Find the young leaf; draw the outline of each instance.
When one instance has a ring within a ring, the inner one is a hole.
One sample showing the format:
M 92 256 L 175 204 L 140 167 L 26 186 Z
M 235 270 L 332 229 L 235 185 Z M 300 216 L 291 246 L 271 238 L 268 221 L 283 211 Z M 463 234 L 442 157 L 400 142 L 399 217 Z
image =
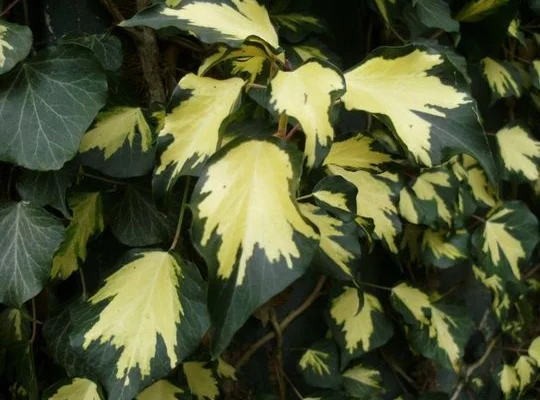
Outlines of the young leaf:
M 356 274 L 361 254 L 361 248 L 356 231 L 356 224 L 353 222 L 344 222 L 327 214 L 323 209 L 308 203 L 304 203 L 299 206 L 300 211 L 304 217 L 316 226 L 320 233 L 320 241 L 319 248 L 315 256 L 315 261 L 324 273 L 336 278 L 348 280 L 353 279 Z
M 154 158 L 153 136 L 152 131 L 141 108 L 137 107 L 118 106 L 99 113 L 92 129 L 86 132 L 81 141 L 79 149 L 81 162 L 108 175 L 123 178 L 144 175 L 152 169 Z
M 490 212 L 485 223 L 478 227 L 472 235 L 472 244 L 479 258 L 481 266 L 489 275 L 496 274 L 506 280 L 513 279 L 520 280 L 520 264 L 528 259 L 539 240 L 538 225 L 538 220 L 529 210 L 526 205 L 518 201 L 510 201 L 501 204 Z
M 315 186 L 312 193 L 317 205 L 334 215 L 343 221 L 351 221 L 356 215 L 356 198 L 358 191 L 356 187 L 340 176 L 327 176 L 320 180 Z
M 382 306 L 377 298 L 354 287 L 344 286 L 331 301 L 328 320 L 331 330 L 341 349 L 341 366 L 345 365 L 351 360 L 384 345 L 393 336 L 393 326 L 386 318 Z
M 517 397 L 520 387 L 520 383 L 519 376 L 515 368 L 511 365 L 504 364 L 500 370 L 497 375 L 497 383 L 501 389 L 506 399 L 511 399 Z
M 132 250 L 120 262 L 121 268 L 107 278 L 103 287 L 94 295 L 72 309 L 71 316 L 74 325 L 71 343 L 83 359 L 90 360 L 93 369 L 105 386 L 110 397 L 120 400 L 130 400 L 144 387 L 152 382 L 169 374 L 176 365 L 196 348 L 208 325 L 202 280 L 194 266 L 183 262 L 172 253 L 156 250 Z
M 179 395 L 183 394 L 185 392 L 178 387 L 167 380 L 163 379 L 158 381 L 154 383 L 138 394 L 135 400 L 177 400 Z
M 42 290 L 48 279 L 54 254 L 60 245 L 64 237 L 64 228 L 61 222 L 43 209 L 34 207 L 24 202 L 0 202 L 0 249 L 1 258 L 0 267 L 0 303 L 20 308 L 22 304 L 36 295 Z
M 218 382 L 211 369 L 206 367 L 204 362 L 187 362 L 182 364 L 183 369 L 190 392 L 199 400 L 215 400 L 219 394 Z
M 192 236 L 195 245 L 204 258 L 209 268 L 210 285 L 208 302 L 215 330 L 213 353 L 218 354 L 226 347 L 233 335 L 254 310 L 303 274 L 310 263 L 319 240 L 318 235 L 312 226 L 303 219 L 293 199 L 297 186 L 301 164 L 301 154 L 276 138 L 261 140 L 245 138 L 231 142 L 216 154 L 201 175 L 192 195 L 191 206 L 193 213 Z
M 379 370 L 359 364 L 351 368 L 350 368 L 343 373 L 343 386 L 346 392 L 355 398 L 366 399 L 374 399 L 385 392 L 383 385 L 382 377 Z
M 307 166 L 311 168 L 320 166 L 330 149 L 334 136 L 334 130 L 332 124 L 332 112 L 335 101 L 345 93 L 345 81 L 340 72 L 330 64 L 315 60 L 311 60 L 291 72 L 279 71 L 270 83 L 270 106 L 275 114 L 286 114 L 296 119 L 301 126 L 306 136 L 305 153 Z
M 165 117 L 164 125 L 158 137 L 158 146 L 160 154 L 159 163 L 155 171 L 153 185 L 158 194 L 162 195 L 170 189 L 181 175 L 197 175 L 201 170 L 205 162 L 217 149 L 224 120 L 234 111 L 243 86 L 245 82 L 239 78 L 220 80 L 188 74 L 179 83 L 172 101 L 173 105 L 172 109 Z
M 341 381 L 341 376 L 339 372 L 339 356 L 337 348 L 334 342 L 330 340 L 322 340 L 312 344 L 302 355 L 298 363 L 300 373 L 304 379 L 310 386 L 324 388 L 333 388 L 339 385 Z
M 451 12 L 449 4 L 444 0 L 413 0 L 413 4 L 420 20 L 424 25 L 430 28 L 438 28 L 448 32 L 459 32 L 459 23 L 451 17 Z
M 257 36 L 275 49 L 279 48 L 278 36 L 270 20 L 267 10 L 255 0 L 182 0 L 179 8 L 173 9 L 160 4 L 143 10 L 131 19 L 122 22 L 120 26 L 130 27 L 137 26 L 146 26 L 156 29 L 168 27 L 173 27 L 190 32 L 206 43 L 224 43 L 233 47 L 239 47 L 249 36 Z
M 76 45 L 67 45 L 46 49 L 21 65 L 14 74 L 0 76 L 0 142 L 5 143 L 0 148 L 0 159 L 35 170 L 43 170 L 60 169 L 64 163 L 76 154 L 80 139 L 106 100 L 107 84 L 105 74 L 97 60 L 89 50 Z
M 32 32 L 28 27 L 0 20 L 0 75 L 8 72 L 19 62 L 23 60 L 29 54 L 32 44 Z
M 461 180 L 465 181 L 470 189 L 476 201 L 482 204 L 483 206 L 494 207 L 498 200 L 495 190 L 488 180 L 486 174 L 475 159 L 467 154 L 464 154 L 454 159 L 453 162 L 452 167 L 456 176 Z
M 530 357 L 525 355 L 521 355 L 518 359 L 515 365 L 515 369 L 519 378 L 520 386 L 520 393 L 524 392 L 535 383 L 538 378 L 538 366 L 535 360 Z
M 520 82 L 521 80 L 519 72 L 512 64 L 501 61 L 497 61 L 486 56 L 481 62 L 483 70 L 483 74 L 489 85 L 492 92 L 492 96 L 494 101 L 499 99 L 513 96 L 516 97 L 520 97 L 522 92 Z
M 390 126 L 417 161 L 427 166 L 440 164 L 454 154 L 464 152 L 473 155 L 486 170 L 491 181 L 495 181 L 496 172 L 486 138 L 479 123 L 474 101 L 466 90 L 466 86 L 454 72 L 454 67 L 444 56 L 433 51 L 427 46 L 407 46 L 396 48 L 385 48 L 373 51 L 364 62 L 345 74 L 347 92 L 342 99 L 347 110 L 362 110 L 384 117 L 383 121 Z
M 20 342 L 28 341 L 31 335 L 30 328 L 30 321 L 25 319 L 29 318 L 24 315 L 25 309 L 7 308 L 0 313 L 0 347 L 8 346 Z
M 104 398 L 99 387 L 92 381 L 88 379 L 80 377 L 76 377 L 68 381 L 62 381 L 54 385 L 46 390 L 43 396 L 43 400 L 66 400 L 70 399 L 89 400 L 103 400 Z
M 218 361 L 216 371 L 219 377 L 226 379 L 230 379 L 235 381 L 237 380 L 236 373 L 236 369 L 231 365 L 225 361 L 224 361 L 222 357 L 219 357 L 217 361 Z
M 394 157 L 378 148 L 376 140 L 367 135 L 362 134 L 358 134 L 344 140 L 334 142 L 327 157 L 324 162 L 325 165 L 337 165 L 349 169 L 357 170 L 361 169 L 377 173 L 383 172 L 387 164 L 394 162 Z
M 500 7 L 505 5 L 511 0 L 469 0 L 460 10 L 455 17 L 456 20 L 462 22 L 475 22 L 479 21 L 484 18 L 496 11 Z
M 396 239 L 401 230 L 401 225 L 396 204 L 397 196 L 399 192 L 395 180 L 395 176 L 390 174 L 372 174 L 366 171 L 361 170 L 355 171 L 350 171 L 340 166 L 332 165 L 326 166 L 330 174 L 341 176 L 356 187 L 358 191 L 356 198 L 356 206 L 358 217 L 372 219 L 374 223 L 374 232 L 377 237 L 385 243 L 392 252 L 397 252 Z
M 82 193 L 74 195 L 70 200 L 70 207 L 73 211 L 73 216 L 66 230 L 66 236 L 60 247 L 54 256 L 51 277 L 63 280 L 67 279 L 71 274 L 79 269 L 79 263 L 86 261 L 86 250 L 87 244 L 90 238 L 102 232 L 104 228 L 102 199 L 99 192 L 92 193 Z
M 469 233 L 464 229 L 452 232 L 441 230 L 437 231 L 428 228 L 423 235 L 421 244 L 423 260 L 426 265 L 432 265 L 438 268 L 448 268 L 456 265 L 468 258 Z
M 409 324 L 408 337 L 412 346 L 424 356 L 434 360 L 442 366 L 458 371 L 460 367 L 465 345 L 468 339 L 472 326 L 472 322 L 468 317 L 465 310 L 460 307 L 437 303 L 432 303 L 428 295 L 406 283 L 402 283 L 392 289 L 391 301 L 394 307 L 404 318 L 405 322 Z
M 540 152 L 540 141 L 534 139 L 525 127 L 519 124 L 514 123 L 506 126 L 497 132 L 496 137 L 499 148 L 502 166 L 504 170 L 504 175 L 509 181 L 516 178 L 522 181 L 534 181 L 539 178 Z

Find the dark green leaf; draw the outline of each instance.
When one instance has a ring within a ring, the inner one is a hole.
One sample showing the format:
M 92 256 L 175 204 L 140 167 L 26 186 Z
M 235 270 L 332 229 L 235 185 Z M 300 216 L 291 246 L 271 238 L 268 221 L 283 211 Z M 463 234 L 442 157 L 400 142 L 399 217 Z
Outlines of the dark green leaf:
M 93 34 L 95 35 L 81 36 L 67 36 L 62 38 L 62 42 L 68 44 L 77 44 L 90 49 L 101 63 L 105 70 L 115 71 L 119 69 L 122 64 L 123 58 L 122 44 L 117 37 L 109 34 Z
M 322 340 L 312 344 L 302 355 L 298 362 L 298 366 L 300 373 L 305 381 L 311 386 L 323 388 L 333 388 L 339 385 L 341 381 L 341 376 L 339 372 L 339 356 L 336 344 L 330 340 Z
M 459 31 L 459 23 L 452 18 L 449 4 L 444 0 L 413 0 L 413 5 L 415 5 L 419 17 L 425 26 L 432 28 L 438 28 L 448 32 L 455 32 Z
M 0 20 L 0 75 L 8 72 L 19 62 L 25 58 L 29 54 L 32 44 L 32 33 L 28 27 Z

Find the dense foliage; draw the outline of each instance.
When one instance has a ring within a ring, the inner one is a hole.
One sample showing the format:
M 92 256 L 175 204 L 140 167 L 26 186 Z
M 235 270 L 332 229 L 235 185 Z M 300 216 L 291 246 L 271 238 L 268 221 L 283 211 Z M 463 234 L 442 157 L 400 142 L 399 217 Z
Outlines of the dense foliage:
M 534 0 L 346 0 L 329 2 L 302 0 L 155 0 L 50 1 L 0 1 L 0 399 L 158 399 L 391 399 L 534 399 L 540 391 L 536 384 L 540 369 L 540 263 L 538 209 L 540 193 L 540 1 Z

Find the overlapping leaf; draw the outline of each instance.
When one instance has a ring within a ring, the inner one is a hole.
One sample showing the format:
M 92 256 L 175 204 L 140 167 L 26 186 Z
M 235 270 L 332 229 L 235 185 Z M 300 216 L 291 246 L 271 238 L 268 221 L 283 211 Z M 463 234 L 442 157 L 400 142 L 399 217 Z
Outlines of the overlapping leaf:
M 349 361 L 375 349 L 385 344 L 393 334 L 393 326 L 386 318 L 379 300 L 374 296 L 353 287 L 345 286 L 331 299 L 329 314 L 329 324 L 334 336 L 341 348 L 341 365 L 346 365 Z
M 486 174 L 475 159 L 469 155 L 463 154 L 463 155 L 456 157 L 453 161 L 452 167 L 456 176 L 461 180 L 466 182 L 475 200 L 484 206 L 493 207 L 497 202 L 497 195 L 494 188 L 488 180 Z
M 171 253 L 157 250 L 132 250 L 120 262 L 120 268 L 106 279 L 104 286 L 94 295 L 72 309 L 73 332 L 71 336 L 71 343 L 83 360 L 91 360 L 92 369 L 100 378 L 111 398 L 131 400 L 140 390 L 152 382 L 169 374 L 175 366 L 198 346 L 200 339 L 208 327 L 208 321 L 201 278 L 194 266 L 184 262 Z
M 241 78 L 232 78 L 225 80 L 220 80 L 188 74 L 179 83 L 178 88 L 172 100 L 173 105 L 171 110 L 165 117 L 164 125 L 158 137 L 158 143 L 160 155 L 158 166 L 155 171 L 154 180 L 154 187 L 159 194 L 163 194 L 173 186 L 179 176 L 198 174 L 206 161 L 217 149 L 224 120 L 234 111 L 244 83 Z
M 82 136 L 106 100 L 107 84 L 103 69 L 90 50 L 74 45 L 66 45 L 46 49 L 21 65 L 14 74 L 0 76 L 0 141 L 4 144 L 0 149 L 0 159 L 35 170 L 43 170 L 60 169 L 64 163 L 76 154 Z
M 80 377 L 76 377 L 67 381 L 62 381 L 46 390 L 43 397 L 44 400 L 66 400 L 70 399 L 91 400 L 103 400 L 104 398 L 99 387 L 98 387 L 96 383 L 88 379 Z
M 270 20 L 267 10 L 255 0 L 183 0 L 177 9 L 169 8 L 163 5 L 158 5 L 139 12 L 135 17 L 123 22 L 120 26 L 147 26 L 158 29 L 172 26 L 190 32 L 206 43 L 223 43 L 235 47 L 240 46 L 244 40 L 251 36 L 256 36 L 263 40 L 275 49 L 279 48 L 278 36 Z
M 410 286 L 405 282 L 392 289 L 391 301 L 394 307 L 404 317 L 405 321 L 409 326 L 408 337 L 412 346 L 424 356 L 434 360 L 442 366 L 458 371 L 461 365 L 465 346 L 472 328 L 472 323 L 466 314 L 466 310 L 454 305 L 450 305 L 439 302 L 432 302 L 427 294 L 416 288 Z
M 343 221 L 351 221 L 356 215 L 356 198 L 358 191 L 356 187 L 340 176 L 327 176 L 319 181 L 313 189 L 312 194 L 318 206 L 326 210 Z
M 339 372 L 339 356 L 336 344 L 330 340 L 322 340 L 312 344 L 301 356 L 298 363 L 299 370 L 304 380 L 311 386 L 323 388 L 332 388 L 338 386 L 341 381 L 341 376 Z
M 0 206 L 0 253 L 0 299 L 0 303 L 19 307 L 42 290 L 48 279 L 54 254 L 60 245 L 64 237 L 64 228 L 59 220 L 41 208 L 34 207 L 24 202 L 2 202 Z
M 469 0 L 459 11 L 456 15 L 455 19 L 461 22 L 476 22 L 488 16 L 494 12 L 499 8 L 507 4 L 511 0 Z
M 303 13 L 291 13 L 287 14 L 275 14 L 270 17 L 278 25 L 280 36 L 291 42 L 296 43 L 303 40 L 311 33 L 321 33 L 325 31 L 325 25 L 320 19 L 312 15 L 307 15 Z
M 528 259 L 539 240 L 538 221 L 535 215 L 531 213 L 524 203 L 517 201 L 509 201 L 501 204 L 490 212 L 486 221 L 473 232 L 472 243 L 480 261 L 480 265 L 489 275 L 496 274 L 506 280 L 511 279 L 520 279 L 520 264 Z
M 481 60 L 483 76 L 488 83 L 492 93 L 493 100 L 514 96 L 515 97 L 520 97 L 522 92 L 520 73 L 512 64 L 502 61 L 498 61 L 488 57 Z
M 468 258 L 468 253 L 469 235 L 467 231 L 463 229 L 454 232 L 441 230 L 436 231 L 428 228 L 423 234 L 421 244 L 423 260 L 425 264 L 435 266 L 439 268 L 448 268 L 456 265 Z
M 346 392 L 354 398 L 367 399 L 376 399 L 378 395 L 382 395 L 385 391 L 380 371 L 374 368 L 360 364 L 357 365 L 346 370 L 343 374 L 343 385 Z
M 492 303 L 491 307 L 499 320 L 503 321 L 506 317 L 511 305 L 509 296 L 505 289 L 504 281 L 499 275 L 493 275 L 489 276 L 483 271 L 476 266 L 473 266 L 474 277 L 486 288 L 491 292 L 492 299 Z
M 32 32 L 28 27 L 0 20 L 0 75 L 8 72 L 19 62 L 25 58 L 29 54 L 32 44 Z
M 342 74 L 331 65 L 317 60 L 310 60 L 295 70 L 290 72 L 280 70 L 272 80 L 270 86 L 270 106 L 276 114 L 286 114 L 299 122 L 306 137 L 305 151 L 306 163 L 309 168 L 320 166 L 329 150 L 334 137 L 334 130 L 332 124 L 332 113 L 335 101 L 345 93 L 345 83 Z
M 215 328 L 213 350 L 215 355 L 225 348 L 234 333 L 256 308 L 287 286 L 304 273 L 310 263 L 319 239 L 316 230 L 302 218 L 293 199 L 297 187 L 301 161 L 300 153 L 277 139 L 262 140 L 245 138 L 233 141 L 218 152 L 203 172 L 194 190 L 191 203 L 193 214 L 192 236 L 194 243 L 208 264 L 210 277 L 209 306 Z
M 219 391 L 217 379 L 215 377 L 211 368 L 206 366 L 204 362 L 193 361 L 191 362 L 187 362 L 182 364 L 183 369 L 190 392 L 199 400 L 215 400 L 219 395 Z
M 94 236 L 102 232 L 104 228 L 102 197 L 98 191 L 93 193 L 83 193 L 75 194 L 70 200 L 70 207 L 73 211 L 73 216 L 66 230 L 66 236 L 60 247 L 54 256 L 51 277 L 66 280 L 71 274 L 79 269 L 79 264 L 85 261 L 87 253 L 86 249 L 88 241 Z
M 540 152 L 540 141 L 534 139 L 523 125 L 514 123 L 506 126 L 497 132 L 496 137 L 499 148 L 501 161 L 501 165 L 504 171 L 504 176 L 508 179 L 518 179 L 521 181 L 534 181 L 539 178 Z
M 78 36 L 68 36 L 62 38 L 62 43 L 76 44 L 90 49 L 101 63 L 104 69 L 111 71 L 116 71 L 121 67 L 123 59 L 122 45 L 119 39 L 115 36 L 108 34 L 92 34 L 94 35 Z
M 153 400 L 157 399 L 164 400 L 177 400 L 179 395 L 183 394 L 185 392 L 175 385 L 168 380 L 164 379 L 156 382 L 142 391 L 142 392 L 137 395 L 136 400 Z
M 465 85 L 454 72 L 454 68 L 444 55 L 436 52 L 425 46 L 403 46 L 405 47 L 380 49 L 372 52 L 364 62 L 345 74 L 347 92 L 342 99 L 346 108 L 350 110 L 363 110 L 382 117 L 383 121 L 388 124 L 418 162 L 427 166 L 439 164 L 454 154 L 465 152 L 474 156 L 486 170 L 491 180 L 495 181 L 495 170 L 488 144 L 478 119 L 475 104 L 468 92 Z
M 153 137 L 152 130 L 146 118 L 142 109 L 138 107 L 118 106 L 99 113 L 93 127 L 83 135 L 79 149 L 81 162 L 110 176 L 129 177 L 144 175 L 152 169 L 154 156 Z

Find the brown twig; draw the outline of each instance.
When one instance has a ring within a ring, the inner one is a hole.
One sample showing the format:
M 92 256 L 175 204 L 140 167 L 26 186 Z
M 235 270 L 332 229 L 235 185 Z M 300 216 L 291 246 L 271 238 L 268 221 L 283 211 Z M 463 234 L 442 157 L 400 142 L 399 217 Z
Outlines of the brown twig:
M 182 225 L 185 211 L 190 184 L 190 178 L 191 177 L 187 176 L 184 189 L 181 205 L 179 216 L 173 240 L 168 250 L 171 251 L 175 249 L 177 245 L 180 235 Z
M 300 128 L 301 127 L 300 124 L 296 124 L 289 132 L 290 133 L 287 133 L 285 137 L 285 141 L 289 141 L 292 137 Z
M 8 14 L 11 9 L 21 1 L 22 0 L 15 0 L 7 6 L 0 14 L 0 17 L 4 17 L 7 13 Z
M 301 305 L 285 317 L 279 325 L 281 332 L 282 332 L 300 315 L 313 304 L 313 303 L 318 297 L 327 279 L 325 276 L 321 276 L 318 281 L 314 289 Z M 276 336 L 275 332 L 270 332 L 249 346 L 247 350 L 238 360 L 234 365 L 237 370 L 244 366 L 258 350 L 270 341 Z
M 282 351 L 283 343 L 282 332 L 274 309 L 272 307 L 269 314 L 270 322 L 275 332 L 276 344 L 275 350 L 274 363 L 278 385 L 279 390 L 279 394 L 280 400 L 286 400 L 286 387 L 283 375 L 283 356 Z

